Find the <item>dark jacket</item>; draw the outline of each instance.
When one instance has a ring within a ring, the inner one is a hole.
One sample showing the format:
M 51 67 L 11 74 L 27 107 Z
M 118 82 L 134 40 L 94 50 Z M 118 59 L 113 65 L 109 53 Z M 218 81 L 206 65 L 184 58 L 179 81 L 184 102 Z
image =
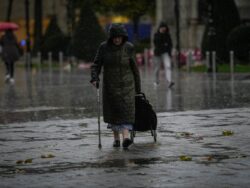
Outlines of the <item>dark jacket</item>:
M 160 56 L 164 53 L 168 53 L 170 57 L 171 56 L 172 46 L 172 42 L 171 37 L 169 33 L 169 30 L 167 25 L 163 23 L 161 23 L 157 31 L 154 35 L 153 41 L 154 43 L 155 48 L 154 51 L 155 56 Z M 167 29 L 166 33 L 160 33 L 159 31 L 160 27 L 166 27 Z
M 7 33 L 1 37 L 0 42 L 1 47 L 2 45 L 2 58 L 4 62 L 14 62 L 18 60 L 20 56 L 18 46 L 17 40 L 15 36 L 11 31 L 7 31 Z
M 128 123 L 133 124 L 135 120 L 135 94 L 140 92 L 141 88 L 140 83 L 140 78 L 138 70 L 135 62 L 134 53 L 134 49 L 133 45 L 129 42 L 127 42 L 127 33 L 125 29 L 122 25 L 118 24 L 113 24 L 109 31 L 109 36 L 108 40 L 104 42 L 100 45 L 95 58 L 93 64 L 91 68 L 91 81 L 99 81 L 99 75 L 103 67 L 103 110 L 104 122 L 114 124 L 123 124 Z M 112 38 L 115 36 L 122 36 L 124 40 L 122 46 L 115 46 L 112 42 Z

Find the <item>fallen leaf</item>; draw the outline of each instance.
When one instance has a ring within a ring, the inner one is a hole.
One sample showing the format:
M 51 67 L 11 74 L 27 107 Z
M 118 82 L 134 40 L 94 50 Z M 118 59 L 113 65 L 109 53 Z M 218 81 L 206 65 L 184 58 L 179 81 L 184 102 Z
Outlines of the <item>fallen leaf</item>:
M 56 157 L 52 154 L 49 154 L 48 153 L 47 158 L 53 158 Z
M 45 155 L 41 155 L 41 158 L 52 158 L 56 157 L 52 154 L 49 154 Z
M 192 157 L 186 156 L 181 156 L 179 157 L 181 161 L 192 161 Z
M 23 162 L 26 163 L 32 163 L 33 158 L 32 160 L 32 158 L 28 159 L 27 159 Z
M 16 169 L 15 172 L 16 173 L 25 173 L 25 170 L 20 169 Z
M 222 135 L 225 136 L 230 136 L 234 134 L 234 132 L 230 130 L 226 130 L 222 132 Z
M 208 156 L 204 158 L 206 159 L 204 160 L 211 161 L 213 160 L 213 156 Z
M 192 133 L 187 132 L 183 132 L 182 131 L 181 136 L 189 137 L 194 134 Z
M 16 164 L 21 164 L 25 161 L 21 160 L 18 160 L 17 159 Z

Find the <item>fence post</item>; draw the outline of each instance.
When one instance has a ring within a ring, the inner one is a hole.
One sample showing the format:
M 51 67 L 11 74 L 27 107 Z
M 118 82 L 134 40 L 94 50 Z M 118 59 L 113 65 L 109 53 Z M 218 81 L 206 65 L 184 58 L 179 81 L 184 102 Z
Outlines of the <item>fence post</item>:
M 212 68 L 214 75 L 216 72 L 216 51 L 213 51 L 212 54 Z
M 48 58 L 49 68 L 51 71 L 52 65 L 52 52 L 48 52 Z
M 230 69 L 232 75 L 234 72 L 234 51 L 230 51 Z
M 59 52 L 59 64 L 61 68 L 63 64 L 63 52 Z
M 41 60 L 42 62 L 41 57 L 41 52 L 39 52 L 37 53 L 38 61 L 38 68 L 41 69 Z
M 192 63 L 192 51 L 188 51 L 187 60 L 187 71 L 190 72 L 190 67 Z
M 31 56 L 30 52 L 26 52 L 25 55 L 26 67 L 29 71 L 31 68 Z
M 144 66 L 146 66 L 147 68 L 148 64 L 148 49 L 146 47 L 144 50 Z
M 206 51 L 206 66 L 208 70 L 210 67 L 210 52 L 208 51 Z

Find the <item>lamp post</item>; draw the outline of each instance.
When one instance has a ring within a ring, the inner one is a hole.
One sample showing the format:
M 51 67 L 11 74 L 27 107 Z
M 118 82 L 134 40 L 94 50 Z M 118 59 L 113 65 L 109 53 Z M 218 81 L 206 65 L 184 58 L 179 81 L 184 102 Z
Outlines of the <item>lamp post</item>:
M 175 12 L 176 26 L 176 42 L 177 58 L 177 64 L 179 69 L 181 65 L 180 62 L 180 54 L 181 56 L 180 52 L 181 54 L 180 49 L 180 17 L 179 4 L 179 0 L 175 0 L 175 4 L 174 8 Z

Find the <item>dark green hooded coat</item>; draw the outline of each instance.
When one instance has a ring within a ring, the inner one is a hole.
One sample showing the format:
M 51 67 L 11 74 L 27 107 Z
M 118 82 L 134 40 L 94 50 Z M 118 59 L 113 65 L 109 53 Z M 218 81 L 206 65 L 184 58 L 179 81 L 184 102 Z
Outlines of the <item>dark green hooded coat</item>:
M 100 45 L 95 58 L 93 64 L 91 68 L 91 82 L 95 81 L 99 81 L 99 75 L 103 68 L 103 110 L 104 122 L 112 124 L 134 124 L 135 118 L 135 94 L 140 92 L 140 78 L 138 70 L 135 62 L 134 53 L 134 48 L 132 44 L 126 41 L 128 40 L 127 33 L 123 25 L 119 24 L 113 24 L 110 28 L 109 32 L 109 36 L 108 40 L 104 42 Z M 116 36 L 123 36 L 123 42 L 121 46 L 116 46 L 112 43 L 112 39 Z

